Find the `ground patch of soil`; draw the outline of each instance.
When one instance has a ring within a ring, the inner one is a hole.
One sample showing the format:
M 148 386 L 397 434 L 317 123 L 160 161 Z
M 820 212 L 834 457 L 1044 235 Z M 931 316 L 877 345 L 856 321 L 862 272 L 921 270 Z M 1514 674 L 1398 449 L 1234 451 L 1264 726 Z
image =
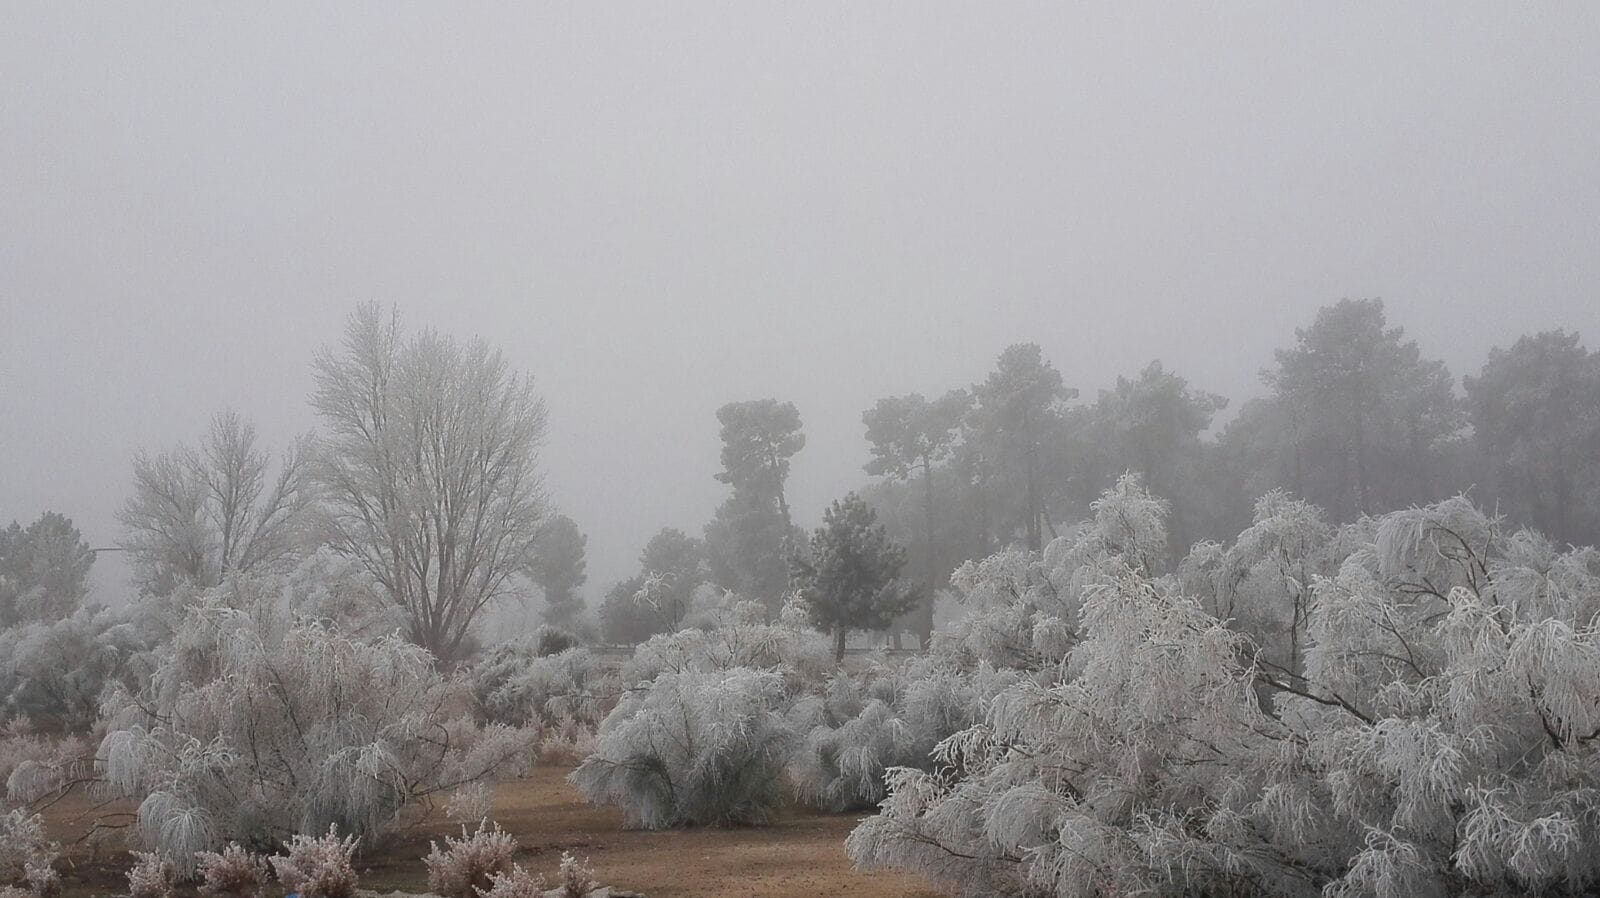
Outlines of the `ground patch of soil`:
M 590 860 L 601 883 L 659 898 L 808 898 L 837 895 L 852 898 L 940 898 L 927 881 L 905 874 L 855 871 L 845 854 L 843 842 L 861 814 L 823 814 L 798 806 L 786 807 L 773 823 L 764 827 L 647 832 L 623 830 L 620 810 L 593 807 L 583 802 L 565 777 L 570 767 L 538 767 L 525 779 L 501 785 L 496 793 L 492 815 L 523 846 L 518 863 L 553 880 L 563 849 Z M 421 859 L 428 851 L 428 841 L 457 828 L 441 818 L 427 821 L 358 858 L 362 888 L 380 891 L 424 892 L 427 876 Z M 67 898 L 110 895 L 126 892 L 127 857 L 115 838 L 93 858 L 82 844 L 68 851 Z M 88 801 L 74 798 L 51 809 L 46 816 L 53 837 L 69 843 L 83 832 Z

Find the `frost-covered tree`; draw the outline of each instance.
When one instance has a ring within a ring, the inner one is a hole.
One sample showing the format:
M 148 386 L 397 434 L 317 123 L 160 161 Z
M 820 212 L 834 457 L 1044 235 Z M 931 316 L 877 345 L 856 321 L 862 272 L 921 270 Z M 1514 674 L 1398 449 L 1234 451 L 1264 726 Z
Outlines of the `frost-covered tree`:
M 588 539 L 569 516 L 556 514 L 546 522 L 534 547 L 530 572 L 534 581 L 544 592 L 545 602 L 544 621 L 552 626 L 572 627 L 583 610 L 583 598 L 577 591 L 587 580 L 584 549 Z
M 316 468 L 326 500 L 325 533 L 333 547 L 361 562 L 407 617 L 407 635 L 445 665 L 459 661 L 473 624 L 485 608 L 513 591 L 516 574 L 528 570 L 547 513 L 537 455 L 545 430 L 545 408 L 530 379 L 513 372 L 503 355 L 481 340 L 465 343 L 430 330 L 407 336 L 396 313 L 385 315 L 376 304 L 365 304 L 350 316 L 342 347 L 320 350 L 315 360 L 316 388 L 311 401 L 327 427 Z
M 181 585 L 214 586 L 230 573 L 276 565 L 306 548 L 308 516 L 315 498 L 309 475 L 309 439 L 299 438 L 278 460 L 275 473 L 268 452 L 260 445 L 254 425 L 231 410 L 213 416 L 207 435 L 198 446 L 183 446 L 153 455 L 142 451 L 134 457 L 134 493 L 117 516 L 125 531 L 123 544 L 138 571 L 142 589 L 166 593 Z
M 1199 600 L 1208 612 L 1251 636 L 1262 655 L 1259 661 L 1292 675 L 1301 673 L 1314 577 L 1332 574 L 1341 559 L 1334 529 L 1327 524 L 1320 509 L 1276 489 L 1261 497 L 1255 505 L 1254 521 L 1228 548 L 1214 543 L 1198 543 L 1180 565 L 1179 582 L 1186 594 Z
M 532 733 L 499 726 L 478 727 L 460 711 L 467 703 L 464 685 L 441 677 L 427 652 L 395 635 L 361 639 L 337 630 L 332 620 L 287 612 L 276 597 L 286 587 L 280 575 L 240 574 L 195 598 L 147 687 L 111 698 L 107 706 L 110 728 L 97 753 L 103 790 L 137 801 L 139 837 L 184 866 L 196 851 L 217 848 L 230 841 L 264 849 L 294 833 L 321 832 L 331 824 L 368 839 L 388 831 L 406 806 L 473 781 L 520 769 L 531 751 Z
M 850 630 L 881 630 L 914 605 L 918 598 L 908 584 L 898 578 L 904 563 L 904 549 L 889 540 L 886 530 L 877 523 L 875 512 L 854 492 L 836 501 L 825 511 L 823 523 L 812 535 L 808 556 L 796 556 L 792 577 L 799 595 L 809 608 L 813 624 L 833 634 L 836 660 L 842 660 Z
M 0 531 L 0 629 L 23 623 L 51 623 L 71 615 L 81 606 L 88 591 L 87 576 L 95 556 L 69 518 L 53 512 L 46 512 L 26 528 L 15 522 Z

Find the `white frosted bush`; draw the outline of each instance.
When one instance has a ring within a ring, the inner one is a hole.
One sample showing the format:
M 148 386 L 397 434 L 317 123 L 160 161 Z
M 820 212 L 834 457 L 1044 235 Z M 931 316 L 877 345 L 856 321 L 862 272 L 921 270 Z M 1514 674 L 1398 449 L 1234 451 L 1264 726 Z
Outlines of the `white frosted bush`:
M 1276 495 L 1263 500 L 1256 522 L 1233 547 L 1201 546 L 1174 577 L 1164 578 L 1076 550 L 1106 535 L 1101 521 L 1046 554 L 1043 581 L 1024 565 L 993 562 L 963 585 L 981 613 L 1029 604 L 1036 621 L 1052 606 L 1078 610 L 1057 618 L 1075 636 L 1057 659 L 1006 617 L 1012 642 L 1036 654 L 1041 664 L 979 700 L 981 720 L 939 743 L 932 769 L 892 768 L 881 812 L 854 831 L 847 848 L 858 864 L 918 870 L 958 893 L 1067 896 L 1494 896 L 1588 894 L 1600 884 L 1600 724 L 1600 561 L 1592 549 L 1558 552 L 1535 534 L 1503 534 L 1497 521 L 1458 499 L 1328 531 L 1314 510 Z M 970 628 L 945 659 L 1004 658 L 1026 664 L 1026 651 L 996 652 Z M 1255 619 L 1233 606 L 1233 630 L 1212 613 L 1241 598 Z
M 586 858 L 582 861 L 564 850 L 562 856 L 558 874 L 558 886 L 560 898 L 586 898 L 599 886 L 594 878 L 593 869 Z
M 158 852 L 132 852 L 136 863 L 128 870 L 129 898 L 172 898 L 175 874 L 172 865 Z
M 490 888 L 480 891 L 481 898 L 542 898 L 545 892 L 545 881 L 542 875 L 531 874 L 519 864 L 513 863 L 508 871 L 490 875 Z
M 595 726 L 615 704 L 620 688 L 615 672 L 586 648 L 570 647 L 548 655 L 534 654 L 532 644 L 498 647 L 469 674 L 475 695 L 487 719 L 517 725 L 533 723 L 547 725 L 565 717 Z
M 236 589 L 261 585 L 235 579 L 191 607 L 147 689 L 111 703 L 113 727 L 99 746 L 99 770 L 108 792 L 138 799 L 138 831 L 146 843 L 165 850 L 185 876 L 192 870 L 193 854 L 234 841 L 262 849 L 292 834 L 323 831 L 332 823 L 347 833 L 370 838 L 386 832 L 407 805 L 483 778 L 519 772 L 530 758 L 535 733 L 498 726 L 480 728 L 471 723 L 464 687 L 438 674 L 428 653 L 394 635 L 370 640 L 349 637 L 325 623 L 290 617 L 274 603 L 238 602 Z
M 884 799 L 888 769 L 895 767 L 933 769 L 933 750 L 941 740 L 977 722 L 985 699 L 1016 678 L 1004 672 L 960 672 L 943 665 L 940 659 L 923 657 L 899 667 L 882 666 L 859 674 L 842 673 L 833 677 L 824 693 L 798 701 L 788 714 L 791 726 L 805 737 L 792 753 L 787 773 L 797 799 L 823 810 L 839 811 L 872 807 Z
M 489 785 L 483 782 L 473 782 L 454 791 L 445 806 L 445 812 L 448 819 L 464 825 L 470 822 L 480 821 L 488 817 L 492 806 L 493 792 Z
M 264 892 L 268 878 L 267 863 L 261 856 L 245 849 L 236 843 L 231 843 L 220 852 L 200 852 L 196 858 L 196 871 L 200 879 L 199 894 L 204 898 L 260 898 Z
M 59 847 L 45 836 L 42 816 L 19 809 L 14 809 L 4 814 L 0 814 L 0 885 L 22 883 L 29 879 L 30 867 L 49 867 L 57 858 Z
M 714 629 L 690 629 L 654 636 L 639 646 L 622 671 L 623 684 L 634 686 L 654 679 L 662 673 L 715 672 L 744 668 L 771 670 L 780 674 L 789 694 L 817 689 L 836 668 L 826 635 L 790 619 L 772 625 L 741 617 L 725 622 Z
M 430 853 L 423 859 L 428 873 L 427 879 L 429 891 L 445 898 L 478 898 L 478 894 L 492 888 L 492 878 L 510 872 L 513 856 L 517 848 L 516 840 L 497 825 L 481 820 L 476 830 L 469 833 L 463 824 L 461 838 L 446 836 L 442 846 L 436 842 L 430 842 Z
M 354 836 L 339 837 L 337 825 L 330 825 L 326 833 L 320 836 L 295 835 L 284 843 L 285 854 L 269 859 L 277 878 L 284 887 L 304 898 L 354 898 L 358 878 L 351 860 L 360 841 Z
M 623 699 L 603 723 L 593 752 L 570 777 L 588 802 L 621 806 L 628 827 L 654 829 L 697 824 L 731 825 L 765 822 L 781 800 L 780 777 L 793 737 L 777 709 L 784 696 L 783 678 L 775 672 L 736 668 L 724 671 L 664 673 Z

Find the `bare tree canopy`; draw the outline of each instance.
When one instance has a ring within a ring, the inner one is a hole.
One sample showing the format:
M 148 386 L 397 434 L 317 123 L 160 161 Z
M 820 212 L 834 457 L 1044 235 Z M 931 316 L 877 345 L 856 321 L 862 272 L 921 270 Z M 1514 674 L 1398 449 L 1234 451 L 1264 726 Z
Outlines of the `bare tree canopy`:
M 206 437 L 198 447 L 181 446 L 155 455 L 141 452 L 134 459 L 134 493 L 117 516 L 125 531 L 124 545 L 138 567 L 142 588 L 162 594 L 185 582 L 203 587 L 217 585 L 227 574 L 273 564 L 304 548 L 304 527 L 313 498 L 308 474 L 309 438 L 299 438 L 282 456 L 275 476 L 269 476 L 270 460 L 267 451 L 259 445 L 255 425 L 229 409 L 214 416 Z
M 408 619 L 410 639 L 430 650 L 442 664 L 455 661 L 477 615 L 513 589 L 513 575 L 528 569 L 547 511 L 538 458 L 547 416 L 530 378 L 514 372 L 501 353 L 480 339 L 465 343 L 429 330 L 407 337 L 397 314 L 367 303 L 351 314 L 342 346 L 320 350 L 315 359 L 316 388 L 311 401 L 327 427 L 317 472 L 326 494 L 326 537 L 337 550 L 355 557 L 383 585 Z

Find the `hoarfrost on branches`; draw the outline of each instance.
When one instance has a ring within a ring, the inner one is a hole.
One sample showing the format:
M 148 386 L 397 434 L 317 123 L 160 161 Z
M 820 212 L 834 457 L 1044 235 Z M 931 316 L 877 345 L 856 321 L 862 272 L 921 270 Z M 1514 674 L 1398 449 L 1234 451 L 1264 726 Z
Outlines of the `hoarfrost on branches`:
M 793 736 L 778 710 L 784 694 L 782 677 L 775 672 L 736 667 L 727 670 L 668 672 L 655 677 L 648 686 L 627 695 L 602 725 L 593 753 L 570 776 L 584 797 L 592 803 L 620 805 L 629 828 L 659 829 L 688 824 L 732 825 L 766 822 L 781 800 L 780 778 Z
M 145 842 L 165 850 L 186 874 L 194 853 L 234 841 L 261 848 L 295 833 L 322 831 L 330 824 L 367 839 L 389 830 L 405 807 L 480 779 L 518 772 L 531 756 L 533 732 L 495 725 L 479 728 L 470 721 L 465 687 L 438 674 L 428 652 L 393 635 L 367 640 L 349 637 L 328 623 L 294 616 L 273 602 L 249 601 L 247 597 L 276 594 L 274 586 L 243 574 L 196 599 L 146 688 L 117 696 L 107 706 L 111 728 L 97 752 L 99 772 L 109 793 L 139 799 L 138 829 Z

